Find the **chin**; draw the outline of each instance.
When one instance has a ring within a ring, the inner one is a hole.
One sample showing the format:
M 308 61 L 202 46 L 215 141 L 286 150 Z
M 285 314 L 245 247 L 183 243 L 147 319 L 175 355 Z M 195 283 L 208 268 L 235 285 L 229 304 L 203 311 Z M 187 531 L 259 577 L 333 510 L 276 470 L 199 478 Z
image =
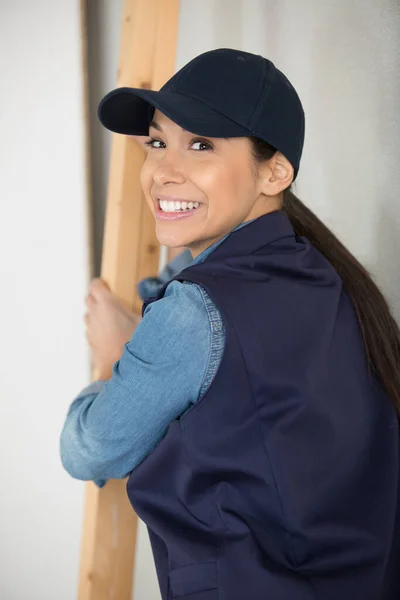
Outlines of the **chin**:
M 173 248 L 186 247 L 190 243 L 187 238 L 184 237 L 180 238 L 176 236 L 172 236 L 167 234 L 163 232 L 156 231 L 156 235 L 157 239 L 160 244 L 169 248 Z

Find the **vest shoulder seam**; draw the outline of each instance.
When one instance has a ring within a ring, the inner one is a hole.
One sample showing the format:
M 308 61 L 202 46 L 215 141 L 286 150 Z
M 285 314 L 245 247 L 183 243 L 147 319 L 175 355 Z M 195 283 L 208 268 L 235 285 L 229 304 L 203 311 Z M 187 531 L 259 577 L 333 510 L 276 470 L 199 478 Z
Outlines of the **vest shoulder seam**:
M 204 397 L 211 385 L 214 379 L 222 360 L 223 353 L 225 345 L 225 330 L 222 318 L 218 309 L 204 288 L 198 284 L 193 282 L 184 282 L 196 286 L 201 295 L 208 317 L 210 329 L 210 344 L 208 362 L 199 391 L 198 402 Z

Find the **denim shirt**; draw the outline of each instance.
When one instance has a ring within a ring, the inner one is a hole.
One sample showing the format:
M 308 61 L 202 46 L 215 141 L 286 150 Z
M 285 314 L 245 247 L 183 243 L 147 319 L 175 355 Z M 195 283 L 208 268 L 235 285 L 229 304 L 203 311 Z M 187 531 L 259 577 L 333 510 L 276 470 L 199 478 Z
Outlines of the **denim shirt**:
M 82 480 L 92 480 L 101 488 L 108 479 L 125 478 L 154 448 L 166 434 L 170 422 L 177 418 L 203 397 L 211 384 L 221 362 L 225 341 L 224 327 L 219 311 L 203 288 L 193 283 L 173 281 L 166 289 L 164 297 L 148 306 L 130 341 L 125 345 L 121 358 L 114 364 L 110 381 L 98 380 L 83 389 L 72 403 L 67 413 L 60 439 L 60 455 L 63 466 L 72 477 Z M 139 283 L 138 288 L 143 300 L 156 294 L 162 285 L 188 265 L 202 262 L 228 235 L 203 251 L 193 262 L 188 250 L 169 263 L 159 278 L 148 278 Z M 239 225 L 236 230 L 246 225 L 249 221 Z

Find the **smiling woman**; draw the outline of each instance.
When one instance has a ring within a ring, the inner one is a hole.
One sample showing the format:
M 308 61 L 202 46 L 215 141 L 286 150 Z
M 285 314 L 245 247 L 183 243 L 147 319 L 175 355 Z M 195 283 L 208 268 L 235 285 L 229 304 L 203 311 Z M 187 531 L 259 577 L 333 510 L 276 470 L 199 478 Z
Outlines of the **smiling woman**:
M 141 172 L 141 184 L 147 201 L 156 219 L 156 234 L 160 243 L 170 247 L 188 247 L 195 258 L 206 248 L 234 229 L 238 225 L 280 208 L 283 203 L 279 193 L 289 185 L 293 177 L 293 167 L 285 157 L 278 153 L 256 173 L 253 167 L 251 143 L 248 137 L 220 138 L 201 138 L 179 126 L 157 109 L 149 128 L 151 139 L 143 142 L 147 156 Z M 193 208 L 187 212 L 181 212 L 191 204 Z M 183 201 L 187 206 L 181 207 Z
M 188 247 L 193 261 L 172 275 L 143 306 L 143 318 L 128 335 L 107 381 L 98 381 L 81 393 L 71 405 L 61 436 L 61 457 L 70 475 L 104 485 L 108 478 L 129 476 L 127 490 L 131 504 L 148 527 L 163 600 L 216 600 L 222 597 L 232 600 L 330 599 L 353 600 L 355 589 L 362 600 L 396 600 L 399 596 L 399 475 L 400 335 L 385 300 L 365 270 L 331 232 L 290 190 L 300 166 L 304 137 L 304 112 L 298 95 L 283 73 L 265 58 L 237 50 L 219 49 L 200 55 L 171 78 L 159 92 L 125 87 L 111 91 L 98 106 L 102 125 L 120 134 L 151 137 L 143 141 L 147 154 L 141 173 L 141 185 L 155 220 L 158 240 L 169 247 Z M 105 312 L 118 310 L 104 286 L 99 285 L 90 309 L 97 331 L 110 330 Z

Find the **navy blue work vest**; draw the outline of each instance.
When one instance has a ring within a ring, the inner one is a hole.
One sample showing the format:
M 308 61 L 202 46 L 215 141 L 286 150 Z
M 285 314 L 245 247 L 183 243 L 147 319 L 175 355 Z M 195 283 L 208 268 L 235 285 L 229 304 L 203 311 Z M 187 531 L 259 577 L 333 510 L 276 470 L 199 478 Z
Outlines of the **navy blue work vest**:
M 398 509 L 399 429 L 395 408 L 377 380 L 370 374 L 355 312 L 336 271 L 306 239 L 295 236 L 287 215 L 278 211 L 261 217 L 230 235 L 200 264 L 189 266 L 173 279 L 195 282 L 206 290 L 221 312 L 227 336 L 223 360 L 205 397 L 170 424 L 165 437 L 130 475 L 126 489 L 133 507 L 148 528 L 163 600 L 394 600 L 400 598 L 399 571 L 400 554 L 395 532 Z

